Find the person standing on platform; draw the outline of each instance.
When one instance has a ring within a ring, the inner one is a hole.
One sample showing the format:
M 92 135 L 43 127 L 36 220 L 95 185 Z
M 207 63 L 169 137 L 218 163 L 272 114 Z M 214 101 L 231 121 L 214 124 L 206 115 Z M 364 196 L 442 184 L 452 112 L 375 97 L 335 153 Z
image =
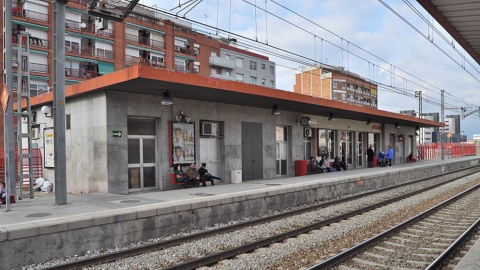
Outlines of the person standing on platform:
M 374 157 L 375 155 L 374 151 L 372 147 L 372 146 L 371 144 L 367 150 L 367 158 L 368 166 L 369 168 L 373 168 Z
M 387 153 L 388 162 L 388 166 L 391 167 L 392 167 L 392 161 L 394 154 L 392 147 L 393 146 L 389 146 L 389 149 Z

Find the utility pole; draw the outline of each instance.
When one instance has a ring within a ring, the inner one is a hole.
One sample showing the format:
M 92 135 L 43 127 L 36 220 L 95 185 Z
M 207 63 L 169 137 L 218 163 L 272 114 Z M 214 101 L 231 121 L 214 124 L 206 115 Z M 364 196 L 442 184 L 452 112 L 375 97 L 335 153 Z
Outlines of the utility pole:
M 419 111 L 418 109 L 419 114 L 419 118 L 422 118 L 422 91 L 415 91 L 415 97 L 418 97 L 419 99 Z M 422 138 L 423 140 L 423 134 L 424 130 L 423 127 L 419 135 L 419 142 L 422 143 L 423 143 Z
M 66 167 L 66 141 L 65 130 L 66 126 L 65 105 L 65 17 L 67 0 L 58 0 L 54 2 L 54 46 L 53 55 L 54 60 L 53 85 L 54 89 L 53 106 L 54 128 L 54 149 L 55 183 L 55 203 L 58 205 L 62 205 L 67 204 L 67 190 Z
M 6 212 L 10 211 L 10 194 L 15 195 L 16 188 L 15 155 L 15 142 L 13 108 L 13 88 L 12 57 L 12 0 L 3 0 L 3 57 L 3 83 L 6 87 L 10 96 L 4 113 L 4 146 L 5 168 L 6 192 Z
M 444 103 L 444 90 L 441 90 L 441 123 L 444 124 L 444 111 L 445 110 Z M 441 129 L 441 159 L 444 160 L 444 126 L 442 126 Z

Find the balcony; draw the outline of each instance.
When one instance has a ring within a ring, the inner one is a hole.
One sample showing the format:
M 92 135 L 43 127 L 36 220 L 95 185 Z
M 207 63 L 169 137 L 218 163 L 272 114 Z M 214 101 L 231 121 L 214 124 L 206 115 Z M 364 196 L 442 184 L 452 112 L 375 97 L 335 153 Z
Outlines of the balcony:
M 25 18 L 25 19 L 37 21 L 47 23 L 49 22 L 49 18 L 48 14 L 41 13 L 29 10 L 16 7 L 12 7 L 12 16 L 17 17 Z
M 195 50 L 186 48 L 186 47 L 179 46 L 175 46 L 175 52 L 177 52 L 193 56 L 196 56 L 196 54 Z
M 88 4 L 89 0 L 70 0 L 69 3 L 73 3 L 85 6 Z
M 83 70 L 69 68 L 65 68 L 65 76 L 74 78 L 87 79 L 95 78 L 99 76 L 98 72 L 95 71 Z
M 44 64 L 34 63 L 30 62 L 29 67 L 30 65 L 30 71 L 33 72 L 44 73 L 48 73 L 48 65 Z M 12 67 L 16 69 L 17 67 L 18 69 L 18 63 L 17 59 L 13 59 L 12 62 Z M 22 70 L 25 70 L 23 67 Z
M 113 52 L 109 50 L 100 49 L 93 47 L 95 46 L 90 46 L 82 44 L 83 45 L 78 46 L 78 45 L 65 46 L 65 52 L 69 54 L 74 54 L 82 56 L 88 56 L 105 59 L 110 60 L 114 59 L 113 58 Z
M 176 25 L 175 24 L 174 29 L 175 31 L 183 33 L 192 35 L 196 36 L 196 32 L 188 28 L 183 27 Z
M 129 64 L 138 64 L 140 63 L 155 67 L 160 68 L 165 68 L 166 66 L 164 62 L 161 62 L 138 57 L 126 55 L 125 60 L 126 63 Z
M 85 27 L 82 28 L 82 23 L 80 22 L 65 19 L 65 24 L 66 28 L 80 31 L 100 36 L 111 37 L 113 38 L 113 31 L 111 30 L 95 30 L 95 25 L 93 24 L 85 24 Z
M 29 36 L 29 45 L 34 47 L 45 48 L 49 48 L 49 41 L 47 40 L 31 36 Z M 12 34 L 12 43 L 18 45 L 18 36 L 14 34 Z M 22 43 L 22 44 L 26 44 L 25 43 L 26 38 L 25 37 Z
M 234 69 L 235 67 L 235 60 L 228 59 L 223 57 L 214 56 L 210 56 L 209 59 L 209 64 L 212 66 L 217 67 L 230 69 Z
M 144 15 L 136 13 L 130 13 L 128 16 L 128 17 L 138 21 L 152 24 L 162 26 L 164 25 L 160 18 L 154 18 L 147 15 Z
M 153 38 L 142 37 L 134 35 L 129 34 L 125 34 L 125 38 L 127 41 L 127 42 L 139 44 L 157 48 L 162 49 L 164 49 L 164 42 L 159 40 L 151 39 Z
M 186 73 L 195 73 L 193 74 L 199 73 L 196 70 L 188 68 L 188 67 L 181 65 L 175 65 L 175 71 L 178 71 Z

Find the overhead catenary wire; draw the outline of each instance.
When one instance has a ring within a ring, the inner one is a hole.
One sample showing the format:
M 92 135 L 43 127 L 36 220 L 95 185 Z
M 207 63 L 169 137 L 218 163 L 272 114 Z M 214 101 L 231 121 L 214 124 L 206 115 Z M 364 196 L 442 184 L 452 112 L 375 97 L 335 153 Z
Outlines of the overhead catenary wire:
M 265 45 L 257 40 L 253 40 L 250 38 L 233 33 L 229 31 L 226 31 L 222 29 L 217 28 L 214 30 L 219 30 L 224 33 L 235 36 L 240 37 L 246 40 L 248 44 L 245 44 L 246 48 L 252 48 L 256 50 L 262 51 L 266 51 L 268 53 L 272 53 L 276 56 L 289 61 L 293 61 L 305 65 L 311 65 L 310 62 L 317 63 L 316 59 L 311 59 L 307 57 L 267 44 L 266 46 L 270 48 L 269 50 L 265 49 L 253 48 L 252 44 L 260 44 Z M 205 24 L 189 19 L 193 23 L 207 27 L 211 29 L 215 27 Z M 368 62 L 369 61 L 353 53 L 351 54 L 355 56 Z M 322 63 L 323 66 L 328 67 L 335 67 L 327 64 Z M 380 66 L 379 68 L 387 72 L 391 73 L 391 72 Z M 271 14 L 272 16 L 279 17 L 269 12 L 265 10 L 266 14 Z M 419 84 L 415 82 L 411 82 L 412 84 L 424 87 Z M 321 50 L 323 47 L 323 37 L 321 40 Z M 375 64 L 372 62 L 372 70 L 374 71 Z M 164 11 L 158 10 L 168 15 L 172 15 Z M 298 58 L 304 59 L 299 62 Z M 323 57 L 322 53 L 322 49 L 321 52 L 321 57 Z M 334 44 L 331 45 L 339 47 Z M 277 51 L 275 53 L 272 49 Z M 331 42 L 325 41 L 330 44 Z M 292 56 L 286 56 L 290 54 Z M 374 75 L 371 79 L 373 80 Z

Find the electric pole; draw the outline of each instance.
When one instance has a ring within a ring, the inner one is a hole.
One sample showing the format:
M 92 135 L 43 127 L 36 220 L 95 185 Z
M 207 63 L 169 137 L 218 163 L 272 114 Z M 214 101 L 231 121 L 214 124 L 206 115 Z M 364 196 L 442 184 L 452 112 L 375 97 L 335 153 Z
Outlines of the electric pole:
M 445 110 L 444 103 L 444 90 L 441 90 L 441 123 L 444 124 L 444 111 Z M 441 159 L 444 160 L 444 126 L 442 126 L 441 129 Z

